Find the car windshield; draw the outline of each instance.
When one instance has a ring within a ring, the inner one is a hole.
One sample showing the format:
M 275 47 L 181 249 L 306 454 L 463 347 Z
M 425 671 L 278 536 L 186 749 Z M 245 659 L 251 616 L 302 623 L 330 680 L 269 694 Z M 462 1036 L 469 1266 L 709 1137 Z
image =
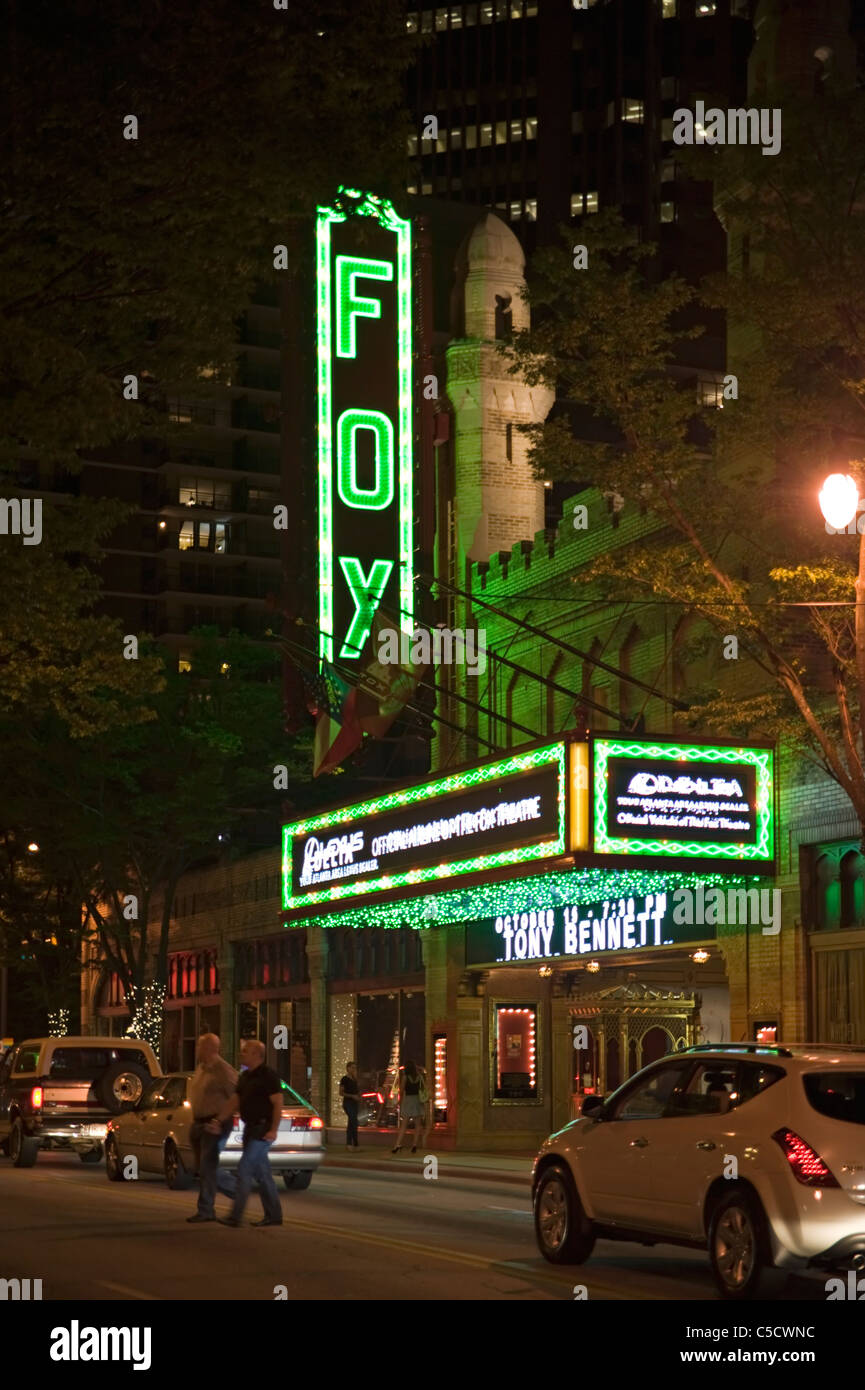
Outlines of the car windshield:
M 54 1048 L 49 1067 L 49 1076 L 59 1079 L 82 1080 L 95 1079 L 111 1065 L 118 1061 L 139 1066 L 149 1072 L 147 1060 L 139 1050 L 128 1048 L 104 1048 L 70 1047 Z
M 823 1116 L 854 1124 L 865 1125 L 865 1070 L 844 1072 L 834 1070 L 829 1072 L 807 1073 L 803 1078 L 806 1095 L 811 1107 Z

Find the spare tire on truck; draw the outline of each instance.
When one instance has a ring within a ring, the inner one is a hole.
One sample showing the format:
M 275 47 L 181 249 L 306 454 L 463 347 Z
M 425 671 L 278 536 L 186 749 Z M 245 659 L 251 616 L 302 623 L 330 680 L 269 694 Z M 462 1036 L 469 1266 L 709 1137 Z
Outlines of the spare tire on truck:
M 119 1114 L 137 1103 L 144 1091 L 145 1087 L 152 1079 L 148 1071 L 134 1062 L 117 1061 L 111 1064 L 93 1084 L 94 1091 L 103 1107 L 113 1114 Z

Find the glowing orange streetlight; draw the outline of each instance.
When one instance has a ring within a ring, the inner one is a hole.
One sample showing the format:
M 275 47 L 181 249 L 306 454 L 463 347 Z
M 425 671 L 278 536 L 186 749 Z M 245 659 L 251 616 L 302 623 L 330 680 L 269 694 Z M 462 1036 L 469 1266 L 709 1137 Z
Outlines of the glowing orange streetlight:
M 826 521 L 837 531 L 845 529 L 856 516 L 859 503 L 858 483 L 848 474 L 835 473 L 827 477 L 819 494 L 820 507 Z

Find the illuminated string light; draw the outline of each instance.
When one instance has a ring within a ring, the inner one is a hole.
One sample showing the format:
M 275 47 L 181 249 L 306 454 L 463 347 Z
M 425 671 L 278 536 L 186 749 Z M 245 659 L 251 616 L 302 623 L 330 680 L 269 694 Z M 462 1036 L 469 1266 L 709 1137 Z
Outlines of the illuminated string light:
M 444 1113 L 446 1118 L 447 1106 L 447 1037 L 440 1036 L 435 1039 L 434 1050 L 434 1105 L 435 1109 Z
M 753 880 L 740 875 L 638 869 L 621 871 L 597 868 L 536 874 L 503 882 L 484 884 L 385 904 L 375 903 L 326 914 L 312 919 L 321 927 L 350 927 L 356 929 L 374 926 L 392 929 L 411 927 L 420 930 L 439 924 L 450 924 L 513 913 L 660 892 L 672 892 L 679 888 L 697 889 L 701 883 L 704 887 L 745 888 Z M 283 924 L 293 928 L 306 924 L 293 919 Z

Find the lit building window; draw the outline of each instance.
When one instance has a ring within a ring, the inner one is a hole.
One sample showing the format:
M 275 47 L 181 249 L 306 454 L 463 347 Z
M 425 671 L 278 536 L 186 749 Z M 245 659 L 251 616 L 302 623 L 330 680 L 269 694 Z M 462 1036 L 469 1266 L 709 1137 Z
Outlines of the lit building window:
M 665 158 L 661 164 L 660 178 L 662 183 L 675 181 L 677 174 L 677 167 L 675 158 Z
M 621 106 L 621 117 L 624 122 L 638 123 L 642 123 L 644 119 L 644 106 L 642 100 L 630 98 L 623 98 Z
M 663 223 L 670 223 L 676 221 L 676 206 L 674 202 L 670 200 L 661 201 L 660 208 L 660 221 Z
M 186 550 L 192 548 L 194 544 L 194 523 L 191 521 L 186 521 L 181 524 L 178 542 L 178 546 L 180 550 Z
M 191 672 L 192 668 L 190 660 L 187 658 L 182 656 L 178 658 L 178 673 L 187 673 Z
M 677 0 L 662 0 L 662 15 L 663 19 L 676 17 L 677 11 Z
M 587 214 L 598 213 L 598 191 L 590 191 L 585 196 L 585 210 Z
M 418 185 L 415 183 L 409 183 L 407 186 L 407 192 L 410 194 L 417 194 L 418 190 Z
M 720 409 L 723 408 L 723 382 L 712 379 L 703 378 L 698 381 L 698 403 L 702 405 Z
M 526 199 L 526 216 L 529 221 L 537 221 L 537 199 Z
M 517 118 L 508 121 L 499 121 L 494 125 L 489 121 L 480 125 L 480 147 L 504 144 L 510 136 L 511 141 L 538 139 L 538 118 L 532 115 L 524 120 Z M 435 153 L 445 153 L 449 147 L 451 151 L 477 148 L 478 136 L 478 125 L 471 125 L 447 130 L 440 130 L 436 142 Z M 431 152 L 428 140 L 419 139 L 417 135 L 412 134 L 407 137 L 407 152 L 410 157 Z
M 695 6 L 695 12 L 698 17 L 705 17 L 715 15 L 717 10 L 717 4 L 712 0 L 702 0 Z

